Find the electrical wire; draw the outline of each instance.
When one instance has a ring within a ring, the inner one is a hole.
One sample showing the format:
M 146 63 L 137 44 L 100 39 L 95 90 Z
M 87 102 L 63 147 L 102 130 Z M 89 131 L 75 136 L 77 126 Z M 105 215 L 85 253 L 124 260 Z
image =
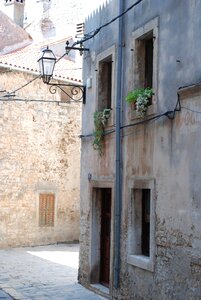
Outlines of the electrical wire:
M 194 110 L 187 107 L 181 106 L 181 108 L 192 112 L 197 114 L 201 114 L 201 111 Z
M 102 135 L 106 136 L 107 135 L 115 132 L 115 129 L 110 129 L 112 130 L 108 130 L 104 131 L 104 134 Z M 94 133 L 89 133 L 91 134 L 81 135 L 78 137 L 82 138 L 93 137 L 94 135 Z
M 139 127 L 135 126 L 131 132 L 131 130 L 123 132 L 122 131 L 121 137 L 124 137 L 122 138 L 133 135 L 135 134 L 136 135 L 140 133 L 140 131 L 141 133 L 144 127 L 140 126 L 142 127 Z M 155 118 L 153 121 L 152 119 L 149 123 L 149 126 L 152 126 L 156 120 Z
M 8 99 L 7 99 L 0 97 L 0 102 L 5 102 L 3 103 L 8 102 L 36 102 L 53 103 L 57 103 L 58 105 L 61 104 L 71 104 L 71 100 L 67 101 L 50 100 L 36 99 L 28 99 L 16 98 L 12 98 L 12 99 L 8 97 Z M 74 103 L 82 103 L 82 101 L 80 100 L 73 100 Z
M 31 80 L 29 81 L 25 84 L 15 90 L 11 92 L 9 92 L 5 95 L 1 96 L 4 97 L 10 97 L 14 96 L 16 92 L 27 86 L 34 81 L 40 77 L 42 75 L 39 75 L 37 76 Z
M 99 27 L 91 32 L 86 34 L 84 39 L 82 39 L 73 43 L 72 47 L 74 47 L 76 45 L 81 44 L 91 39 L 97 35 L 102 29 L 108 26 L 117 20 L 121 17 L 123 16 L 133 8 L 141 2 L 144 0 L 138 0 L 132 5 L 128 8 L 122 13 L 114 18 L 108 22 Z M 39 75 L 36 77 L 17 89 L 11 92 L 10 92 L 3 96 L 4 97 L 9 97 L 13 96 L 16 92 L 22 89 L 33 82 L 35 80 L 41 76 L 42 75 Z M 61 57 L 57 59 L 56 63 L 60 61 L 66 54 L 65 52 Z M 91 34 L 92 33 L 94 34 Z
M 127 124 L 120 127 L 121 130 L 125 128 L 133 127 L 136 126 L 150 122 L 158 119 L 164 116 L 166 116 L 168 119 L 173 120 L 175 117 L 176 112 L 181 110 L 180 99 L 180 97 L 178 93 L 178 97 L 174 110 L 170 111 L 166 111 L 165 113 L 159 114 L 150 118 L 147 118 L 135 123 Z M 115 129 L 113 129 L 104 132 L 104 135 L 107 135 L 115 132 Z M 89 133 L 91 134 L 81 135 L 80 134 L 80 138 L 90 137 L 94 135 L 93 133 Z
M 0 97 L 0 102 L 5 102 L 3 103 L 8 102 L 38 102 L 53 103 L 63 103 L 62 101 L 50 100 L 34 99 L 25 99 L 17 98 L 9 99 L 11 98 L 7 99 L 3 98 Z
M 144 0 L 138 0 L 132 5 L 125 10 L 125 11 L 114 18 L 112 19 L 108 22 L 102 25 L 94 30 L 90 32 L 85 34 L 85 38 L 84 38 L 73 43 L 71 47 L 73 47 L 79 44 L 81 44 L 80 45 L 89 40 L 93 38 L 104 28 L 108 26 L 123 16 L 136 6 Z M 57 60 L 57 62 L 63 57 L 65 56 L 65 53 L 62 57 Z
M 141 2 L 144 0 L 139 0 L 134 3 L 134 4 L 129 7 L 122 13 L 117 16 L 108 22 L 106 23 L 94 30 L 89 33 L 85 34 L 86 37 L 83 39 L 74 43 L 73 46 L 87 41 L 91 39 L 97 35 L 101 30 L 102 29 L 106 27 L 114 22 L 124 15 L 136 6 Z
M 142 120 L 138 122 L 129 124 L 122 126 L 121 125 L 121 129 L 128 128 L 128 127 L 132 127 L 146 123 L 156 119 L 160 119 L 159 118 L 164 116 L 168 117 L 169 114 L 175 112 L 173 111 L 168 111 L 162 114 L 160 114 L 150 118 Z
M 169 115 L 175 113 L 175 109 L 174 111 L 168 111 L 162 114 L 157 115 L 153 117 L 146 119 L 143 120 L 138 122 L 125 125 L 120 127 L 121 130 L 125 128 L 133 127 L 136 126 L 147 123 L 151 121 L 157 120 L 158 119 L 164 116 L 165 116 L 170 119 L 174 119 L 171 117 L 169 117 Z M 84 138 L 94 136 L 94 134 L 92 133 L 84 135 L 80 135 L 80 138 Z M 104 134 L 105 135 L 107 135 L 115 132 L 115 129 L 110 129 L 112 130 L 105 131 Z

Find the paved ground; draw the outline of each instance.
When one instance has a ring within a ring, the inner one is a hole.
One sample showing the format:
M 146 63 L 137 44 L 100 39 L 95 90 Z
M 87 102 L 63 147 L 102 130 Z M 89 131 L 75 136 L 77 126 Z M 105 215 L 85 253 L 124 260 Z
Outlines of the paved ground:
M 105 299 L 89 291 L 77 283 L 78 259 L 79 246 L 75 244 L 61 244 L 59 245 L 54 245 L 35 247 L 10 249 L 0 250 L 0 299 L 33 300 L 82 300 L 96 300 Z

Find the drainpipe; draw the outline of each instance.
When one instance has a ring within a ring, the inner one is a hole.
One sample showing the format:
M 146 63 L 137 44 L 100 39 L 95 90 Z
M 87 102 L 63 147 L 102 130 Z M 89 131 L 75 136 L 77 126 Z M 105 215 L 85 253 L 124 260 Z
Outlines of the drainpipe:
M 116 144 L 116 163 L 115 168 L 116 172 L 115 183 L 115 199 L 114 208 L 115 212 L 114 233 L 114 275 L 113 279 L 114 281 L 114 285 L 116 289 L 119 287 L 120 263 L 120 250 L 121 228 L 121 218 L 122 196 L 122 185 L 121 162 L 121 109 L 122 87 L 122 57 L 123 35 L 123 17 L 120 17 L 118 21 L 118 42 L 117 65 L 117 74 L 116 107 L 116 134 L 115 138 Z M 123 13 L 123 0 L 119 0 L 119 14 Z

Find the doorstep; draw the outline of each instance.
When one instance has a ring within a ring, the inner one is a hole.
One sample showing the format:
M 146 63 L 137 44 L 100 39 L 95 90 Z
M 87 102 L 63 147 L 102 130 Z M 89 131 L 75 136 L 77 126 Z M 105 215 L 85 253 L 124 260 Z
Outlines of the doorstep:
M 92 284 L 90 285 L 91 289 L 92 290 L 96 293 L 108 299 L 110 299 L 109 290 L 110 289 L 100 284 Z

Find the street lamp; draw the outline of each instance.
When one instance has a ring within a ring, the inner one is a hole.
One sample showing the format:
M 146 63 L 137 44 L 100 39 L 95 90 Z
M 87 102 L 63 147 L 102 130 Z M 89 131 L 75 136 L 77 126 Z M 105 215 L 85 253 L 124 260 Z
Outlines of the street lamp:
M 51 78 L 52 78 L 55 65 L 56 61 L 56 58 L 52 50 L 50 50 L 47 46 L 47 49 L 44 49 L 41 58 L 38 60 L 40 72 L 44 83 L 49 84 Z
M 54 69 L 55 65 L 57 62 L 57 60 L 52 50 L 51 51 L 48 47 L 42 51 L 43 53 L 41 57 L 38 60 L 40 72 L 44 83 L 50 85 L 49 89 L 50 93 L 55 94 L 56 92 L 56 88 L 58 88 L 63 92 L 70 97 L 71 100 L 80 102 L 82 99 L 82 101 L 84 105 L 86 101 L 85 98 L 86 90 L 85 86 L 81 85 L 68 84 L 62 83 L 54 83 L 50 82 L 50 81 L 53 76 Z M 70 87 L 70 91 L 68 93 L 65 88 L 66 87 Z

